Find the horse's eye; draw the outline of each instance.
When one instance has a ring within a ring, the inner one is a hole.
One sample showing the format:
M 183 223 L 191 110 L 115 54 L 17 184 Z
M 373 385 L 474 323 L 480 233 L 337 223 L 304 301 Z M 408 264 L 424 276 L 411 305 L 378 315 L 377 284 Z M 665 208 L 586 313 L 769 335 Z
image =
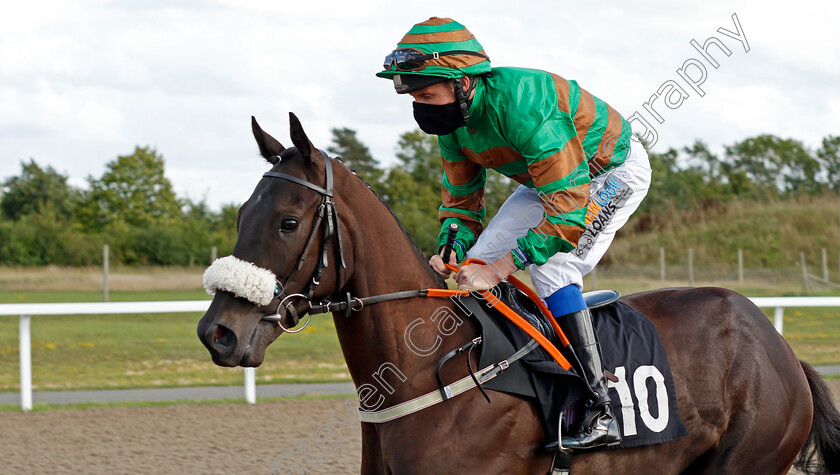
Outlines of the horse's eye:
M 298 220 L 294 218 L 285 218 L 282 223 L 280 230 L 283 232 L 292 232 L 296 230 L 299 224 Z

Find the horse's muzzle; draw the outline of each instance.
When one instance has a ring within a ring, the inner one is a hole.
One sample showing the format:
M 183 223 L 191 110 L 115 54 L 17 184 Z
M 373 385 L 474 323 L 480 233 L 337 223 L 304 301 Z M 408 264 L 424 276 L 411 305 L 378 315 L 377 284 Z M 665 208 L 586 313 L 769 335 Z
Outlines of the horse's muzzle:
M 252 366 L 261 362 L 267 345 L 280 334 L 275 324 L 261 321 L 266 309 L 256 307 L 245 299 L 235 297 L 227 292 L 218 292 L 206 313 L 197 324 L 197 336 L 210 353 L 215 364 L 227 367 L 242 365 Z

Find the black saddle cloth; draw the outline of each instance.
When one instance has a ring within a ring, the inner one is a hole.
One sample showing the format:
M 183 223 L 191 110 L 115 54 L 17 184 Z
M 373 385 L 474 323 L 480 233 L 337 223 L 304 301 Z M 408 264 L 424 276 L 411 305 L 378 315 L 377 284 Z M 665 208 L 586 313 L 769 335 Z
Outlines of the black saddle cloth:
M 625 303 L 620 301 L 592 310 L 593 322 L 602 351 L 604 367 L 619 379 L 618 383 L 609 382 L 612 407 L 620 423 L 623 438 L 619 448 L 640 446 L 672 440 L 688 434 L 679 416 L 673 381 L 666 354 L 655 327 L 645 316 Z M 584 382 L 578 375 L 559 366 L 543 348 L 539 347 L 484 384 L 485 388 L 534 399 L 538 405 L 548 440 L 557 440 L 559 432 L 558 423 L 561 413 L 566 412 L 566 420 L 573 420 L 584 411 L 575 410 L 585 402 L 588 392 Z M 478 367 L 483 368 L 507 358 L 531 341 L 530 336 L 480 298 L 459 298 L 462 309 L 476 318 L 482 328 L 483 341 Z M 525 319 L 546 335 L 570 362 L 574 358 L 569 349 L 562 346 L 546 318 L 526 295 L 504 281 L 493 292 Z

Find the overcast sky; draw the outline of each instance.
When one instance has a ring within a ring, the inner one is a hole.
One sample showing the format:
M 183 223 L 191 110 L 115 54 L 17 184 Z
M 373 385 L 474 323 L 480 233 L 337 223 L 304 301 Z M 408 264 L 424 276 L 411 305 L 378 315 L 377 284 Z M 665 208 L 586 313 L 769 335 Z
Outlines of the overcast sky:
M 86 176 L 101 177 L 108 162 L 132 152 L 135 145 L 154 147 L 165 158 L 167 175 L 180 197 L 207 201 L 212 207 L 245 201 L 267 165 L 257 156 L 248 118 L 254 114 L 266 130 L 288 146 L 288 111 L 296 112 L 313 143 L 326 149 L 334 127 L 351 127 L 384 165 L 393 164 L 398 135 L 414 128 L 410 98 L 396 95 L 388 81 L 374 77 L 384 57 L 412 25 L 431 16 L 451 17 L 464 24 L 483 45 L 494 65 L 542 68 L 574 80 L 629 118 L 637 111 L 659 134 L 654 151 L 684 146 L 699 138 L 715 148 L 764 132 L 797 139 L 816 149 L 827 134 L 840 135 L 840 2 L 803 0 L 797 2 L 708 0 L 678 3 L 672 0 L 631 2 L 503 1 L 458 2 L 446 1 L 399 2 L 374 0 L 312 1 L 27 1 L 3 0 L 0 38 L 0 179 L 19 174 L 21 161 L 30 159 L 68 175 L 73 186 L 86 187 Z M 664 90 L 675 105 L 683 89 L 688 96 L 672 110 L 661 97 L 651 104 L 664 123 L 658 123 L 643 105 L 669 81 Z M 731 53 L 728 57 L 715 45 L 708 50 L 719 66 L 715 69 L 689 42 L 703 44 L 714 35 Z M 689 60 L 688 77 L 706 76 L 699 93 L 676 72 Z M 718 31 L 739 32 L 732 16 L 736 13 L 745 42 Z

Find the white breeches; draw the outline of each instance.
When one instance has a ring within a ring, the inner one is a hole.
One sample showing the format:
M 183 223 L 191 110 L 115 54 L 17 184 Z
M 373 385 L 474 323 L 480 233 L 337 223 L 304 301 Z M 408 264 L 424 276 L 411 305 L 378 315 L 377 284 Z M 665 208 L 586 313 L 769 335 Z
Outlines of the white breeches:
M 633 139 L 631 143 L 630 153 L 624 164 L 591 180 L 590 200 L 586 217 L 587 227 L 574 250 L 568 253 L 558 253 L 542 265 L 530 265 L 530 273 L 533 284 L 539 296 L 544 299 L 568 284 L 575 284 L 582 289 L 584 276 L 588 274 L 601 259 L 612 242 L 616 233 L 627 221 L 646 195 L 650 185 L 651 170 L 647 154 L 641 143 Z M 477 258 L 489 263 L 499 259 L 517 245 L 516 240 L 526 234 L 528 230 L 537 227 L 543 218 L 543 213 L 534 211 L 543 209 L 537 190 L 520 185 L 505 202 L 480 235 L 476 243 L 467 253 L 466 258 Z

